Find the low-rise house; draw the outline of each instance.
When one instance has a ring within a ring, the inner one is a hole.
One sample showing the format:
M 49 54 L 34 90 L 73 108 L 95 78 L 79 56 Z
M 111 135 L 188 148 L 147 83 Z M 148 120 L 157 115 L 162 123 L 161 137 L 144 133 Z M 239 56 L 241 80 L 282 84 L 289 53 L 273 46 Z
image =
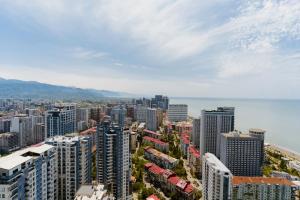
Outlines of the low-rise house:
M 147 145 L 151 145 L 155 147 L 157 149 L 164 152 L 168 152 L 169 150 L 169 144 L 158 139 L 153 138 L 148 136 L 144 136 L 143 139 L 143 143 Z
M 190 145 L 188 149 L 188 159 L 189 167 L 191 168 L 191 172 L 195 174 L 196 177 L 200 179 L 201 177 L 202 172 L 201 169 L 202 169 L 200 152 L 194 147 L 196 146 Z
M 162 134 L 156 132 L 146 129 L 144 129 L 144 135 L 157 139 L 161 140 L 160 139 L 162 138 Z
M 161 200 L 154 194 L 150 195 L 150 196 L 145 199 L 147 200 Z
M 185 157 L 186 157 L 188 153 L 188 149 L 190 144 L 189 134 L 187 133 L 182 133 L 180 139 L 180 147 L 182 152 Z
M 146 164 L 145 165 L 145 170 L 147 174 L 149 179 L 156 187 L 160 187 L 163 191 L 167 192 L 176 193 L 176 195 L 179 199 L 186 200 L 190 200 L 194 199 L 194 196 L 195 190 L 191 183 L 180 178 L 180 177 L 176 176 L 176 174 L 170 170 L 161 168 L 153 163 L 148 163 Z
M 170 169 L 174 168 L 179 162 L 179 160 L 161 152 L 149 146 L 148 146 L 144 148 L 144 154 L 145 158 L 155 163 L 160 166 L 165 168 Z

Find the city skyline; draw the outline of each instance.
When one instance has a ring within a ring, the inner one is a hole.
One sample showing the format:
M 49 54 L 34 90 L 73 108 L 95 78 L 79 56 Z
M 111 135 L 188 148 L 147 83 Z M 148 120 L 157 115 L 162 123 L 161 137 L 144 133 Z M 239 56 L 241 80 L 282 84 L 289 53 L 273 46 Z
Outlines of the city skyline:
M 300 2 L 293 0 L 220 1 L 201 2 L 192 0 L 178 1 L 101 1 L 79 2 L 53 0 L 49 2 L 31 0 L 27 1 L 12 1 L 2 0 L 0 11 L 0 35 L 1 49 L 0 77 L 14 79 L 37 81 L 52 84 L 85 88 L 104 89 L 146 95 L 161 93 L 171 96 L 243 98 L 300 98 L 296 92 L 300 85 L 299 72 L 300 44 Z

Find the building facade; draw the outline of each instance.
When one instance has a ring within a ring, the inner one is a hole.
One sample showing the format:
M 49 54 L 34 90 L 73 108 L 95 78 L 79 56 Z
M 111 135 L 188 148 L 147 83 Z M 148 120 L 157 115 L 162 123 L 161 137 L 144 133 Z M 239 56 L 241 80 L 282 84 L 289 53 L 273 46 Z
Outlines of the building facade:
M 14 132 L 18 134 L 19 140 L 18 139 L 20 148 L 27 146 L 29 144 L 32 133 L 32 118 L 24 114 L 20 114 L 15 116 L 11 119 L 11 126 L 10 128 L 11 132 Z
M 203 196 L 204 200 L 227 200 L 231 199 L 231 191 L 232 175 L 230 171 L 215 155 L 210 153 L 206 153 L 203 157 L 202 164 L 202 176 Z
M 192 135 L 192 139 L 191 141 L 193 145 L 197 148 L 201 147 L 200 146 L 200 128 L 201 120 L 200 118 L 197 118 L 193 119 Z
M 234 108 L 230 107 L 218 107 L 217 110 L 202 110 L 201 113 L 201 117 L 200 140 L 200 151 L 201 155 L 203 155 L 208 152 L 215 154 L 218 158 L 219 156 L 219 144 L 220 134 L 223 133 L 227 133 L 234 130 Z
M 19 147 L 19 145 L 17 133 L 13 133 L 7 132 L 9 133 L 1 133 L 0 136 L 0 153 L 9 153 L 18 149 Z
M 128 200 L 132 199 L 131 190 L 130 180 L 131 176 L 131 168 L 130 145 L 130 130 L 125 130 L 121 127 L 108 121 L 104 121 L 99 125 L 97 127 L 96 150 L 97 177 L 98 182 L 105 185 L 109 192 L 112 193 L 117 200 Z
M 46 138 L 47 138 L 59 135 L 64 135 L 70 133 L 72 133 L 76 131 L 76 104 L 65 104 L 61 105 L 58 105 L 52 110 L 46 112 L 45 117 L 45 122 Z
M 230 170 L 234 176 L 262 176 L 262 170 L 264 154 L 264 149 L 260 148 L 264 145 L 264 139 L 260 137 L 256 137 L 256 135 L 251 135 L 251 133 L 244 134 L 238 131 L 233 131 L 233 132 L 221 134 L 220 145 L 220 159 Z
M 57 191 L 55 186 L 57 181 L 56 170 L 57 170 L 56 165 L 57 162 L 56 157 L 56 152 L 54 147 L 50 145 L 45 144 L 41 144 L 17 151 L 7 156 L 0 158 L 0 199 L 11 200 L 23 199 L 30 200 L 57 200 Z
M 233 188 L 233 193 L 232 200 L 254 200 L 252 199 L 261 200 L 291 200 L 295 199 L 295 194 L 296 186 L 290 181 L 286 179 L 282 178 L 278 178 L 272 177 L 273 178 L 265 177 L 251 177 L 237 176 L 233 176 L 232 182 Z
M 147 107 L 146 107 L 142 105 L 137 105 L 136 108 L 136 118 L 138 122 L 143 123 L 141 122 L 146 122 L 147 114 Z
M 58 177 L 56 185 L 58 193 L 57 200 L 73 200 L 75 196 L 76 192 L 82 184 L 90 184 L 92 180 L 91 174 L 92 170 L 92 142 L 90 137 L 80 136 L 56 136 L 46 140 L 46 143 L 54 146 L 57 152 L 57 177 Z
M 185 104 L 170 104 L 168 110 L 167 115 L 168 113 L 168 120 L 172 122 L 176 122 L 185 121 L 187 120 L 188 112 L 188 106 Z
M 157 110 L 154 108 L 148 108 L 147 110 L 146 121 L 146 125 L 147 129 L 151 130 L 152 131 L 156 131 L 158 126 L 157 119 Z

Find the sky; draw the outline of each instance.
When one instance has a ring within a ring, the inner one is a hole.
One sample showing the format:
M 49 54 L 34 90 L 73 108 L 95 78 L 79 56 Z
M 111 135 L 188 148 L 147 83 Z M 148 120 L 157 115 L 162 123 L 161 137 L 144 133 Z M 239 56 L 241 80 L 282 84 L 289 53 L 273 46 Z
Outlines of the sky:
M 300 98 L 300 0 L 211 0 L 207 1 L 191 0 L 68 0 L 0 0 L 0 77 L 12 79 L 31 80 L 47 83 L 85 88 L 102 89 L 149 95 L 156 94 L 163 94 L 171 96 L 194 97 L 257 98 Z

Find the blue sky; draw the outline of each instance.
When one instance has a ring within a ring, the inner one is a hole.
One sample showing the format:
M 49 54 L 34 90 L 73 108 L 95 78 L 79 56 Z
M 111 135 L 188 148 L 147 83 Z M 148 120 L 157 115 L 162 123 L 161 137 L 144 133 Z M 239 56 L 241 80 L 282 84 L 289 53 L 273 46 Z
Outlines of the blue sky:
M 172 96 L 216 97 L 279 98 L 300 98 L 300 0 L 211 0 L 207 1 L 191 0 L 77 0 L 43 0 L 0 0 L 0 77 L 11 78 L 86 88 L 105 89 L 141 94 L 151 94 L 160 93 Z

